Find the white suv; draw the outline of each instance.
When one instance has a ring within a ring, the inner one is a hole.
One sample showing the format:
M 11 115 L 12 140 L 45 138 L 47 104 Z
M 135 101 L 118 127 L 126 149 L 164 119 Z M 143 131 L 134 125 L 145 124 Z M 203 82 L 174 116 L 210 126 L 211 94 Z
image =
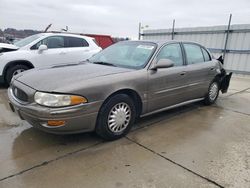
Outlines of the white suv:
M 89 58 L 102 49 L 95 43 L 94 38 L 83 36 L 70 34 L 54 33 L 40 33 L 23 39 L 17 42 L 12 45 L 8 44 L 0 43 L 0 82 L 9 84 L 13 76 L 28 69 L 46 66 L 53 66 L 59 64 L 64 64 L 80 62 Z

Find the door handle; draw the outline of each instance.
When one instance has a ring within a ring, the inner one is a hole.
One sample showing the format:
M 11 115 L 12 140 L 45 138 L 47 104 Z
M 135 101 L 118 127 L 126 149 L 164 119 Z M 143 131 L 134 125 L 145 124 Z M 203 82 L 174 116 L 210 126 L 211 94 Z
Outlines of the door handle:
M 66 54 L 66 52 L 61 52 L 58 54 L 62 55 Z
M 185 72 L 180 73 L 181 76 L 183 76 L 187 73 Z

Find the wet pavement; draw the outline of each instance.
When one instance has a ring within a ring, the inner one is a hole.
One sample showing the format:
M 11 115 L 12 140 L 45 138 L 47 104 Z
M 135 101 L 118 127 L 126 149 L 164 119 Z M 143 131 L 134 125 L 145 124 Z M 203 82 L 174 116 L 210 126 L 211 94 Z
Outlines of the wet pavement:
M 200 102 L 157 114 L 141 119 L 127 137 L 113 142 L 105 142 L 92 133 L 62 136 L 45 133 L 33 128 L 27 123 L 19 119 L 15 114 L 10 111 L 7 101 L 6 88 L 0 88 L 0 187 L 92 187 L 108 188 L 117 187 L 185 187 L 250 187 L 250 77 L 233 77 L 228 94 L 220 95 L 216 104 L 209 106 L 203 106 Z

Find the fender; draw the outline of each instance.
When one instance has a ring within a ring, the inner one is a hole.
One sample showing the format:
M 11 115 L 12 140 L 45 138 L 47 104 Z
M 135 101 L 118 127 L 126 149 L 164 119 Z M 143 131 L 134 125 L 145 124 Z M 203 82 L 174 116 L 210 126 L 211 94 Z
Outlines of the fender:
M 34 68 L 34 65 L 30 62 L 26 60 L 13 60 L 15 61 L 11 61 L 6 64 L 3 70 L 3 75 L 4 77 L 9 67 L 20 64 L 28 66 L 30 69 Z

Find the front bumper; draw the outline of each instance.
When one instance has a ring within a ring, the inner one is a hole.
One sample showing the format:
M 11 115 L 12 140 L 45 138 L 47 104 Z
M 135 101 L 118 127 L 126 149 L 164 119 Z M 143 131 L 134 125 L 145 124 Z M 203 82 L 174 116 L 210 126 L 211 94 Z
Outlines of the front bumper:
M 16 99 L 11 90 L 11 88 L 8 89 L 8 94 L 10 105 L 15 112 L 19 115 L 21 119 L 25 120 L 29 123 L 34 127 L 43 130 L 43 131 L 58 134 L 71 134 L 76 133 L 93 131 L 95 128 L 96 121 L 99 109 L 102 103 L 102 101 L 95 102 L 78 105 L 69 107 L 55 108 L 50 108 L 39 105 L 35 103 L 22 104 Z M 64 125 L 55 127 L 47 126 L 48 120 L 57 120 L 66 122 Z

